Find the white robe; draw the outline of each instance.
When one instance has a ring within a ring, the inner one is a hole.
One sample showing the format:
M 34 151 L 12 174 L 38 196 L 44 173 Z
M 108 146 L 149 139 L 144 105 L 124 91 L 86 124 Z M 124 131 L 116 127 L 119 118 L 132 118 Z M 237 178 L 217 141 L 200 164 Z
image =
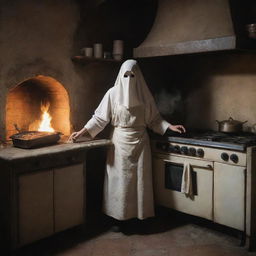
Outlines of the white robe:
M 151 128 L 155 133 L 163 134 L 170 124 L 162 119 L 156 107 L 154 100 L 147 87 L 135 61 L 125 61 L 130 65 L 122 65 L 114 87 L 109 89 L 103 98 L 95 113 L 85 126 L 92 137 L 96 136 L 110 121 L 114 128 L 111 137 L 113 145 L 108 152 L 104 185 L 103 206 L 104 213 L 118 220 L 125 220 L 133 218 L 143 219 L 154 216 L 153 188 L 152 181 L 151 156 L 149 138 L 145 127 Z M 127 83 L 127 78 L 124 84 L 123 77 L 125 71 L 133 69 L 135 75 L 135 88 L 130 88 L 128 92 L 137 93 L 136 97 L 126 97 L 127 93 L 127 86 L 133 86 L 131 83 Z

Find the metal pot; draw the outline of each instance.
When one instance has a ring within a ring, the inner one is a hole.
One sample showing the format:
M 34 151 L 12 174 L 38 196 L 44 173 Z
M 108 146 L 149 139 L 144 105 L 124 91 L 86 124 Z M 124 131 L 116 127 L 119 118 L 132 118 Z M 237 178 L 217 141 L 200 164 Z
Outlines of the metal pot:
M 243 124 L 247 122 L 247 121 L 242 122 L 235 120 L 231 117 L 227 120 L 220 121 L 216 120 L 216 121 L 218 124 L 218 131 L 222 132 L 233 133 L 239 132 L 243 131 Z

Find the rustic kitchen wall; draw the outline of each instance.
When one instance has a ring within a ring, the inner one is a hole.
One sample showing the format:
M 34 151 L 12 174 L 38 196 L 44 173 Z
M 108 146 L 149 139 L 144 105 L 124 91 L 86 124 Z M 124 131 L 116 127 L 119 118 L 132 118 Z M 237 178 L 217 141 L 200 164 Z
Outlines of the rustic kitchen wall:
M 19 0 L 13 1 L 1 0 L 0 14 L 0 49 L 1 53 L 0 64 L 0 136 L 5 137 L 5 118 L 6 95 L 12 88 L 26 80 L 39 75 L 51 77 L 61 83 L 67 91 L 70 97 L 71 121 L 74 130 L 80 129 L 85 122 L 89 119 L 107 89 L 112 86 L 120 65 L 100 63 L 91 63 L 85 66 L 72 62 L 70 57 L 80 54 L 80 48 L 91 45 L 95 42 L 102 42 L 106 50 L 111 51 L 113 39 L 123 39 L 125 43 L 125 57 L 129 57 L 134 46 L 131 42 L 140 43 L 148 31 L 153 20 L 155 5 L 148 4 L 146 9 L 142 1 L 138 4 L 130 0 L 125 9 L 116 1 L 106 1 L 53 0 L 40 1 L 26 0 Z M 150 11 L 151 15 L 141 15 L 140 9 Z M 131 16 L 133 22 L 128 21 Z M 145 24 L 148 28 L 144 30 Z M 157 1 L 151 0 L 148 3 Z
M 255 105 L 256 91 L 256 70 L 255 53 L 238 52 L 236 53 L 222 53 L 198 56 L 198 57 L 190 59 L 189 63 L 191 67 L 191 72 L 188 78 L 187 85 L 187 94 L 185 99 L 186 111 L 186 125 L 189 127 L 217 129 L 216 120 L 225 120 L 231 117 L 237 120 L 244 121 L 249 120 L 244 126 L 246 130 L 251 130 L 252 125 L 256 122 L 256 109 Z
M 54 78 L 64 86 L 70 96 L 71 110 L 73 112 L 79 113 L 78 116 L 71 116 L 79 120 L 82 114 L 79 109 L 85 109 L 84 100 L 77 96 L 86 92 L 85 82 L 78 75 L 70 58 L 72 55 L 73 36 L 79 21 L 79 10 L 74 1 L 46 1 L 18 0 L 16 1 L 2 1 L 1 6 L 1 30 L 0 49 L 1 53 L 0 64 L 1 69 L 0 82 L 1 95 L 0 96 L 0 134 L 4 136 L 6 96 L 9 90 L 25 80 L 38 75 L 48 76 Z
M 256 110 L 255 106 L 256 90 L 256 72 L 255 53 L 238 51 L 234 52 L 225 52 L 185 55 L 181 55 L 165 57 L 140 59 L 141 68 L 150 87 L 156 99 L 160 111 L 165 118 L 174 123 L 180 122 L 186 125 L 187 129 L 217 129 L 217 124 L 215 120 L 224 120 L 230 117 L 242 121 L 249 120 L 244 126 L 246 130 L 251 130 L 253 124 L 256 123 Z
M 54 79 L 64 87 L 69 95 L 70 107 L 70 118 L 72 129 L 79 130 L 91 116 L 105 93 L 114 83 L 120 64 L 99 62 L 100 63 L 90 62 L 86 65 L 75 63 L 71 60 L 72 56 L 79 55 L 81 47 L 90 46 L 96 42 L 102 42 L 105 50 L 112 51 L 112 43 L 114 39 L 122 39 L 125 43 L 125 58 L 131 57 L 132 48 L 140 44 L 152 25 L 156 8 L 156 0 L 128 1 L 125 7 L 116 0 L 105 1 L 101 0 L 47 0 L 43 1 L 25 0 L 0 0 L 0 50 L 1 54 L 0 65 L 0 137 L 5 138 L 6 106 L 7 96 L 11 89 L 25 81 L 25 85 L 35 80 L 38 75 L 45 80 Z M 93 207 L 101 208 L 100 202 L 95 207 L 95 200 L 101 201 L 105 150 L 93 150 L 88 152 L 87 169 L 87 177 L 89 194 L 94 196 L 87 201 L 92 203 Z M 108 130 L 104 133 L 99 136 L 107 136 Z M 40 84 L 40 88 L 44 85 Z

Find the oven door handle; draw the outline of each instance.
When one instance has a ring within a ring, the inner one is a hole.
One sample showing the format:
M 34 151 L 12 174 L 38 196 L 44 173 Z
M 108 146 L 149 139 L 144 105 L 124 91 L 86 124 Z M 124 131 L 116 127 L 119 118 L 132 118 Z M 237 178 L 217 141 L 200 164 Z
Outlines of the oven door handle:
M 191 164 L 193 163 L 190 164 L 193 169 L 193 167 L 196 168 L 205 169 L 209 170 L 213 170 L 213 165 L 210 164 L 204 165 Z M 173 161 L 167 160 L 165 158 L 164 162 L 171 163 L 175 163 Z M 183 163 L 177 163 L 183 165 L 185 164 Z
M 207 166 L 203 166 L 193 165 L 191 166 L 194 167 L 201 168 L 209 170 L 213 170 L 213 166 L 209 164 Z

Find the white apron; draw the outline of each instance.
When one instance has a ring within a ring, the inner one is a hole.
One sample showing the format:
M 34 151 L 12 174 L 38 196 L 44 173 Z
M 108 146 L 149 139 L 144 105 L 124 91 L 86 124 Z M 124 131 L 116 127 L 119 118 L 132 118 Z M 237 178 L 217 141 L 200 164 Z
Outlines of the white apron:
M 153 192 L 152 185 L 151 154 L 149 140 L 144 123 L 144 107 L 142 106 L 134 108 L 130 111 L 122 106 L 120 106 L 115 109 L 112 121 L 115 125 L 112 135 L 112 139 L 113 145 L 108 152 L 104 186 L 103 211 L 108 215 L 119 220 L 125 220 L 135 218 L 144 219 L 148 217 L 154 216 Z

